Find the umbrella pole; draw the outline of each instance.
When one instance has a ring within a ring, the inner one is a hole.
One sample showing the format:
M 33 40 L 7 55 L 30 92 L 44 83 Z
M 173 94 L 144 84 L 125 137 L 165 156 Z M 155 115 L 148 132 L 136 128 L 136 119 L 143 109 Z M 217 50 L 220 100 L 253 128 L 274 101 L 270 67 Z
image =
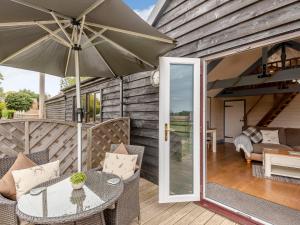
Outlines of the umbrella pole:
M 75 49 L 74 54 L 75 61 L 75 65 L 76 85 L 76 91 L 77 111 L 77 150 L 78 158 L 77 156 L 78 164 L 78 172 L 81 172 L 82 170 L 82 114 L 81 102 L 80 85 L 80 81 L 79 62 L 79 50 Z

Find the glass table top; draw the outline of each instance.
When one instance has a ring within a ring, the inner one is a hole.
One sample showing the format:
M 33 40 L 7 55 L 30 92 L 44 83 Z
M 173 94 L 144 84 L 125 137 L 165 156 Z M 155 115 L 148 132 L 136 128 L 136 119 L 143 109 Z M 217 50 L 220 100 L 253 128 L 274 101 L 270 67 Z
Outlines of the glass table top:
M 123 190 L 123 182 L 120 180 L 119 184 L 112 185 L 107 182 L 109 179 L 116 178 L 116 176 L 109 174 L 98 172 L 87 172 L 87 180 L 84 186 L 81 190 L 73 190 L 69 177 L 59 178 L 57 183 L 53 184 L 46 184 L 41 186 L 47 188 L 38 195 L 32 195 L 29 193 L 22 196 L 19 200 L 17 206 L 17 213 L 21 218 L 30 217 L 38 219 L 46 218 L 48 220 L 51 218 L 74 216 L 78 217 L 78 213 L 83 215 L 90 211 L 98 210 L 100 212 L 115 202 L 121 194 Z

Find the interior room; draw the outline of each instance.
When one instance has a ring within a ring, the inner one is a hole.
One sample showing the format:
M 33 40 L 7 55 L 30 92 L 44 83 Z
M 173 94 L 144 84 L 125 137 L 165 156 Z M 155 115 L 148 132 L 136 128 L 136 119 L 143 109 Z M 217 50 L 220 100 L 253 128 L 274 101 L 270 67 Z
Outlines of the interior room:
M 278 210 L 287 212 L 291 220 L 296 219 L 293 213 L 299 213 L 300 185 L 300 66 L 300 39 L 290 40 L 219 58 L 207 62 L 207 92 L 206 115 L 207 138 L 206 165 L 207 180 L 206 187 L 206 197 L 222 204 L 266 221 L 276 222 L 281 219 L 267 214 L 262 210 L 273 210 L 273 214 Z M 246 201 L 250 204 L 240 204 L 240 201 Z

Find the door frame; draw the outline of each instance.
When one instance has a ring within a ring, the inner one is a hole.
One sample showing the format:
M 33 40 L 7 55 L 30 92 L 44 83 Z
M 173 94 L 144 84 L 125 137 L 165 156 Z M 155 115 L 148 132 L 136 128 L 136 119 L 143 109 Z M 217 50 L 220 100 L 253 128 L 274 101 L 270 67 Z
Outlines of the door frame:
M 230 100 L 230 99 L 228 100 L 224 100 L 223 105 L 224 112 L 223 119 L 223 126 L 224 140 L 226 143 L 226 132 L 225 134 L 226 129 L 225 124 L 226 126 L 226 111 L 225 113 L 226 107 L 226 103 L 229 102 L 235 102 L 240 101 L 244 103 L 244 107 L 242 108 L 244 108 L 243 119 L 243 126 L 245 126 L 245 121 L 244 119 L 246 115 L 246 99 L 234 99 Z
M 175 202 L 198 201 L 200 200 L 200 185 L 201 181 L 200 174 L 201 163 L 200 158 L 201 146 L 200 133 L 202 128 L 200 127 L 201 109 L 199 104 L 198 104 L 201 98 L 200 92 L 201 74 L 201 62 L 199 58 L 190 58 L 168 57 L 160 57 L 160 68 L 161 74 L 163 73 L 170 74 L 170 64 L 194 64 L 194 74 L 199 74 L 199 76 L 193 76 L 193 97 L 194 95 L 193 104 L 193 141 L 193 163 L 194 167 L 193 180 L 193 194 L 177 195 L 172 196 L 169 194 L 170 186 L 170 159 L 169 155 L 162 152 L 162 149 L 170 149 L 170 137 L 166 143 L 164 136 L 165 134 L 165 124 L 170 125 L 170 117 L 169 113 L 170 99 L 170 76 L 160 76 L 160 83 L 164 83 L 168 85 L 167 87 L 160 84 L 160 89 L 159 93 L 164 95 L 164 98 L 160 98 L 159 105 L 159 168 L 159 203 Z M 169 65 L 163 67 L 161 65 Z
M 201 128 L 200 133 L 200 137 L 202 145 L 202 149 L 200 151 L 200 160 L 201 164 L 200 171 L 200 201 L 198 204 L 228 218 L 241 224 L 250 225 L 256 225 L 269 224 L 264 221 L 246 214 L 240 211 L 208 198 L 206 195 L 206 182 L 207 178 L 206 173 L 207 169 L 206 154 L 206 129 L 207 131 L 206 122 L 206 114 L 207 82 L 207 67 L 208 61 L 250 50 L 268 45 L 279 43 L 285 41 L 294 39 L 300 37 L 300 31 L 291 33 L 285 34 L 260 41 L 250 44 L 240 46 L 232 48 L 232 49 L 209 55 L 210 56 L 203 56 L 201 62 L 201 76 L 204 76 L 201 80 L 200 91 L 200 96 L 203 96 L 200 99 L 200 107 L 202 107 L 201 114 L 200 126 Z

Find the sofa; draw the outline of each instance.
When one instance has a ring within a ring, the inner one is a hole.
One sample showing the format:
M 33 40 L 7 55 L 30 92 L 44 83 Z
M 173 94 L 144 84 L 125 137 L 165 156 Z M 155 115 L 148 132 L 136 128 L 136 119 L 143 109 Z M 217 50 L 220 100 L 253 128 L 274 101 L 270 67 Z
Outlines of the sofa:
M 264 148 L 272 149 L 276 150 L 281 149 L 279 150 L 295 151 L 299 151 L 300 153 L 300 128 L 288 128 L 268 127 L 254 127 L 258 130 L 278 130 L 279 138 L 279 143 L 281 144 L 267 144 L 261 143 L 253 144 L 253 151 L 250 155 L 250 157 L 245 156 L 246 159 L 249 164 L 252 160 L 257 161 L 263 161 L 263 152 Z

